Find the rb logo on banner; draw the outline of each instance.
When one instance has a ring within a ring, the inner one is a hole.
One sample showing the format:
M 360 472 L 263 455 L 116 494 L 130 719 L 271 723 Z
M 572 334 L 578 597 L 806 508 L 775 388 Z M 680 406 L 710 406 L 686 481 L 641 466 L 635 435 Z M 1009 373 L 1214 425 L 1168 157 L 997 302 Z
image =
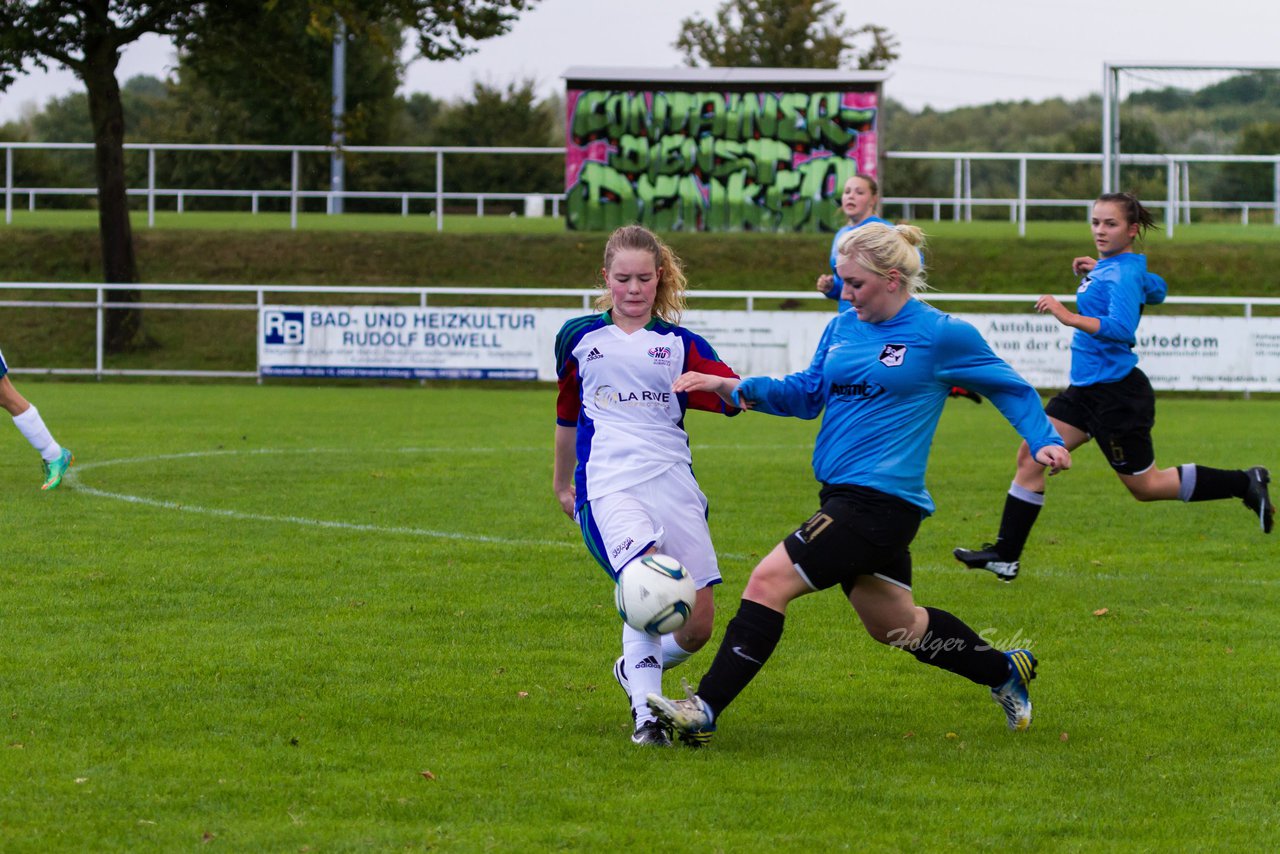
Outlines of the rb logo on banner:
M 266 311 L 264 315 L 264 343 L 268 345 L 299 345 L 304 343 L 305 333 L 305 313 L 289 311 Z

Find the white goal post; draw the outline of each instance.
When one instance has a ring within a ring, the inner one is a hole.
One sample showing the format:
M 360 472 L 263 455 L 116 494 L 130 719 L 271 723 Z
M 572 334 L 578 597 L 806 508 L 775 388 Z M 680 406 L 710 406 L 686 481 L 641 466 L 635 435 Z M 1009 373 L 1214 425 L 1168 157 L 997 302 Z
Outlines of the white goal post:
M 1263 63 L 1145 62 L 1105 62 L 1103 67 L 1102 124 L 1102 192 L 1107 193 L 1121 189 L 1121 133 L 1120 106 L 1126 95 L 1121 89 L 1125 78 L 1132 79 L 1135 84 L 1129 91 L 1156 86 L 1187 88 L 1184 84 L 1190 78 L 1199 74 L 1198 88 L 1243 74 L 1262 71 L 1280 71 L 1280 64 Z M 1170 199 L 1180 196 L 1176 183 L 1178 173 L 1170 168 Z M 1275 199 L 1280 200 L 1280 166 L 1277 166 Z M 1275 223 L 1280 226 L 1280 202 L 1275 209 Z M 1172 216 L 1167 228 L 1172 232 Z

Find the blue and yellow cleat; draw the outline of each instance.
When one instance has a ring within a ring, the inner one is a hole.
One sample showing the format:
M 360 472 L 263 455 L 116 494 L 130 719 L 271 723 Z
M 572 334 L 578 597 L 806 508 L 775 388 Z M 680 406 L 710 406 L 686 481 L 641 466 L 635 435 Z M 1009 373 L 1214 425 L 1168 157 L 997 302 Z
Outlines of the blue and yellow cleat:
M 1004 653 L 1010 664 L 1010 675 L 1007 681 L 997 688 L 991 689 L 992 697 L 1005 711 L 1009 728 L 1016 732 L 1026 731 L 1032 723 L 1032 706 L 1026 685 L 1036 676 L 1037 660 L 1031 652 L 1025 649 L 1017 649 Z
M 56 489 L 62 481 L 68 469 L 73 465 L 75 457 L 69 449 L 63 448 L 58 458 L 52 461 L 43 463 L 43 472 L 45 479 L 41 488 L 46 491 Z
M 713 712 L 700 697 L 696 695 L 686 680 L 682 678 L 681 682 L 688 699 L 673 700 L 651 692 L 647 698 L 647 704 L 653 713 L 665 724 L 670 727 L 682 743 L 690 747 L 696 748 L 706 746 L 716 729 Z

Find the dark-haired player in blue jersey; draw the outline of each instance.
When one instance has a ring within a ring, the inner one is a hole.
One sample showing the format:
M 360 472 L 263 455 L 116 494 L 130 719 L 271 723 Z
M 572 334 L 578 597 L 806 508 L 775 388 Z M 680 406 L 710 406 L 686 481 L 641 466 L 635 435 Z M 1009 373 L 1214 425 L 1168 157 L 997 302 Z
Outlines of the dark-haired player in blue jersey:
M 1070 386 L 1045 404 L 1046 413 L 1071 450 L 1093 438 L 1126 488 L 1139 502 L 1178 499 L 1185 502 L 1237 498 L 1258 518 L 1262 532 L 1272 532 L 1275 509 L 1269 498 L 1269 470 L 1260 466 L 1239 470 L 1222 470 L 1192 463 L 1164 469 L 1156 468 L 1151 431 L 1155 420 L 1155 396 L 1146 374 L 1137 366 L 1136 331 L 1144 305 L 1163 302 L 1167 289 L 1163 280 L 1147 270 L 1145 256 L 1133 251 L 1134 242 L 1154 223 L 1150 213 L 1132 193 L 1111 193 L 1097 198 L 1092 211 L 1091 227 L 1099 258 L 1078 257 L 1071 264 L 1074 274 L 1084 274 L 1077 291 L 1076 314 L 1051 295 L 1040 296 L 1035 308 L 1073 329 Z M 1016 474 L 1007 494 L 996 541 L 977 549 L 955 548 L 954 556 L 968 567 L 988 570 L 1004 581 L 1012 581 L 1019 572 L 1021 554 L 1045 500 L 1045 476 L 1024 445 L 1018 450 Z
M 36 407 L 24 398 L 16 389 L 8 377 L 8 366 L 0 352 L 0 406 L 11 415 L 15 426 L 42 457 L 43 477 L 42 490 L 55 490 L 62 481 L 66 472 L 74 462 L 74 457 L 70 450 L 59 445 L 52 436 Z
M 853 311 L 840 314 L 828 324 L 809 368 L 779 380 L 760 376 L 739 380 L 689 373 L 676 382 L 679 390 L 712 391 L 743 408 L 810 419 L 823 415 L 813 454 L 814 473 L 821 484 L 821 508 L 757 564 L 713 662 L 694 693 L 686 684 L 687 700 L 650 695 L 649 706 L 690 743 L 708 740 L 719 716 L 764 666 L 782 635 L 785 611 L 792 599 L 839 585 L 871 636 L 882 643 L 906 649 L 918 659 L 989 687 L 1013 731 L 1025 730 L 1032 720 L 1027 684 L 1035 675 L 1037 661 L 1029 650 L 997 651 L 960 619 L 945 611 L 914 604 L 909 546 L 922 522 L 935 508 L 923 481 L 932 439 L 951 386 L 958 383 L 986 394 L 1030 445 L 1038 462 L 1054 471 L 1069 468 L 1072 458 L 1043 412 L 1037 392 L 991 349 L 975 328 L 912 297 L 925 287 L 919 253 L 924 235 L 914 226 L 869 225 L 852 232 L 840 246 L 839 267 Z
M 647 694 L 661 690 L 661 672 L 685 660 L 709 640 L 713 622 L 713 586 L 722 581 L 707 522 L 708 504 L 692 473 L 689 440 L 684 428 L 685 411 L 690 408 L 735 415 L 739 410 L 712 393 L 672 389 L 677 377 L 690 370 L 737 378 L 704 339 L 677 324 L 684 307 L 686 282 L 678 257 L 650 231 L 636 224 L 615 230 L 606 244 L 602 274 L 607 288 L 596 305 L 604 311 L 566 321 L 555 340 L 558 386 L 553 488 L 564 512 L 578 523 L 591 556 L 616 580 L 629 561 L 656 550 L 676 558 L 689 570 L 698 589 L 691 618 L 677 632 L 657 637 L 623 624 L 622 654 L 614 664 L 614 676 L 629 696 L 634 724 L 632 739 L 636 744 L 670 745 L 670 736 L 646 707 Z

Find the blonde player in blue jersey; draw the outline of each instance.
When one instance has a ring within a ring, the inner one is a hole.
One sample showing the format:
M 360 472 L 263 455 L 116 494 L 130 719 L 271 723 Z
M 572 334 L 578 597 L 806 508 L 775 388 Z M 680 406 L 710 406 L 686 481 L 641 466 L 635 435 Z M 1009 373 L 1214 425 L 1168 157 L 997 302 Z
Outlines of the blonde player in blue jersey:
M 1045 404 L 1046 413 L 1071 450 L 1093 439 L 1128 491 L 1137 501 L 1178 500 L 1186 502 L 1237 498 L 1257 517 L 1263 533 L 1272 532 L 1275 510 L 1269 496 L 1269 471 L 1262 466 L 1228 471 L 1191 463 L 1163 469 L 1156 467 L 1151 431 L 1155 421 L 1155 396 L 1149 380 L 1137 364 L 1136 333 L 1144 305 L 1163 302 L 1167 289 L 1164 280 L 1147 270 L 1145 256 L 1134 251 L 1134 242 L 1154 223 L 1151 213 L 1129 192 L 1100 195 L 1092 208 L 1091 227 L 1099 258 L 1079 257 L 1072 261 L 1073 273 L 1083 275 L 1077 292 L 1075 313 L 1050 294 L 1039 297 L 1035 309 L 1053 316 L 1060 324 L 1075 329 L 1071 346 L 1070 386 Z M 1022 551 L 1045 501 L 1044 473 L 1029 459 L 1025 444 L 1018 450 L 1016 474 L 1006 496 L 996 542 L 977 549 L 956 548 L 953 555 L 969 568 L 984 569 L 1009 582 L 1018 575 Z
M 57 489 L 67 470 L 74 463 L 74 457 L 69 450 L 60 446 L 53 438 L 36 407 L 27 401 L 16 389 L 8 377 L 8 367 L 0 351 L 0 406 L 12 416 L 14 424 L 31 445 L 40 453 L 43 461 L 43 490 Z
M 615 579 L 630 561 L 657 550 L 676 558 L 691 572 L 698 589 L 689 622 L 672 634 L 656 636 L 622 625 L 622 655 L 615 661 L 614 676 L 628 695 L 633 715 L 633 743 L 669 746 L 671 737 L 646 706 L 647 694 L 660 691 L 662 670 L 681 663 L 705 644 L 711 634 L 714 610 L 712 588 L 721 578 L 707 522 L 707 500 L 693 477 L 688 437 L 683 426 L 687 408 L 735 415 L 739 410 L 712 393 L 673 390 L 674 381 L 686 370 L 737 378 L 704 339 L 677 324 L 684 309 L 686 282 L 678 257 L 649 230 L 637 225 L 618 228 L 607 241 L 602 272 L 606 289 L 597 304 L 601 312 L 567 321 L 556 336 L 555 357 L 558 381 L 553 487 L 563 511 L 578 523 L 590 554 Z
M 1070 467 L 1071 457 L 1043 411 L 1037 391 L 995 354 L 975 328 L 912 297 L 925 287 L 919 251 L 925 238 L 917 227 L 873 224 L 854 230 L 840 245 L 838 266 L 852 310 L 837 315 L 827 326 L 809 368 L 784 378 L 752 377 L 741 381 L 691 372 L 676 382 L 678 391 L 710 391 L 741 407 L 776 415 L 822 419 L 813 454 L 813 471 L 821 485 L 819 510 L 780 543 L 755 567 L 708 672 L 684 700 L 650 694 L 649 706 L 691 745 L 708 741 L 724 711 L 768 661 L 781 637 L 788 603 L 806 594 L 840 586 L 868 633 L 879 642 L 909 651 L 918 661 L 950 671 L 989 688 L 1012 730 L 1023 731 L 1032 723 L 1028 686 L 1038 663 L 1029 650 L 998 651 L 952 613 L 914 603 L 910 546 L 923 519 L 935 510 L 924 480 L 932 439 L 951 386 L 959 383 L 984 393 L 1028 443 L 1036 462 L 1055 471 Z

